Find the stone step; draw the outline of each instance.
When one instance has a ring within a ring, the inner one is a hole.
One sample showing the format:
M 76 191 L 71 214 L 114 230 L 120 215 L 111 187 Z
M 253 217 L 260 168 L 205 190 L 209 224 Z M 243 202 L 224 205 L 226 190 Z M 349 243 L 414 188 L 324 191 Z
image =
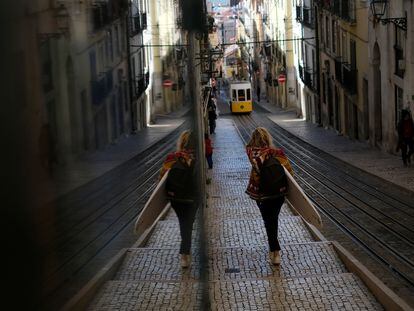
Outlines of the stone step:
M 333 275 L 322 275 L 298 278 L 263 280 L 237 281 L 230 281 L 212 282 L 210 292 L 210 298 L 212 305 L 211 310 L 383 310 L 382 306 L 374 299 L 372 295 L 362 282 L 352 274 L 346 273 Z
M 253 245 L 259 246 L 268 245 L 267 237 L 262 219 L 256 218 L 258 219 L 245 219 L 216 221 L 215 223 L 210 225 L 209 232 L 210 237 L 209 242 L 210 246 L 215 247 L 249 247 Z M 280 244 L 305 243 L 315 241 L 299 216 L 292 216 L 290 217 L 281 217 L 279 220 L 279 235 L 278 235 Z
M 217 280 L 269 279 L 275 277 L 279 278 L 302 277 L 314 275 L 342 273 L 347 271 L 329 242 L 316 242 L 301 244 L 287 244 L 282 246 L 281 259 L 281 266 L 273 266 L 268 259 L 268 250 L 267 246 L 243 248 L 213 248 L 208 251 L 208 267 L 210 281 Z M 192 249 L 192 266 L 188 269 L 181 269 L 179 259 L 178 248 L 170 249 L 138 248 L 129 250 L 114 280 L 141 281 L 193 281 L 199 279 L 200 258 L 197 247 Z
M 179 228 L 178 220 L 164 220 L 158 222 L 153 232 L 150 237 L 145 246 L 151 248 L 179 248 L 181 240 Z M 192 236 L 192 244 L 195 248 L 199 242 L 199 238 L 196 232 L 198 225 L 197 226 L 197 219 L 194 224 L 194 228 Z
M 292 244 L 281 245 L 281 266 L 276 266 L 271 264 L 268 258 L 268 250 L 267 246 L 258 247 L 228 248 L 214 248 L 209 251 L 209 271 L 211 280 L 264 279 L 302 277 L 314 275 L 343 273 L 348 272 L 337 255 L 332 245 L 328 242 L 312 242 L 314 243 Z
M 224 220 L 239 219 L 246 219 L 257 218 L 261 219 L 261 215 L 258 208 L 254 202 L 250 203 L 249 201 L 241 203 L 240 201 L 231 201 L 226 203 L 222 202 L 216 202 L 215 203 L 216 199 L 212 198 L 213 203 L 205 210 L 205 214 L 208 219 L 220 219 Z M 279 215 L 280 218 L 285 217 L 294 216 L 293 212 L 284 204 Z
M 362 282 L 352 274 L 346 273 L 331 275 L 323 275 L 295 278 L 263 280 L 219 281 L 209 282 L 208 287 L 209 299 L 211 303 L 211 310 L 383 310 L 382 306 L 374 299 L 372 295 Z M 114 310 L 201 310 L 202 287 L 200 283 L 196 281 L 177 282 L 127 281 L 108 281 L 87 309 L 95 311 Z
M 165 248 L 138 248 L 134 249 L 129 249 L 124 260 L 115 277 L 114 278 L 115 280 L 132 281 L 187 281 L 193 281 L 199 278 L 199 259 L 200 257 L 197 248 L 192 248 L 192 264 L 189 269 L 182 269 L 180 266 L 179 248 L 173 248 L 169 249 Z
M 134 310 L 201 310 L 201 288 L 199 282 L 140 282 L 118 281 L 110 281 L 105 283 L 97 295 L 89 306 L 88 310 L 93 311 Z

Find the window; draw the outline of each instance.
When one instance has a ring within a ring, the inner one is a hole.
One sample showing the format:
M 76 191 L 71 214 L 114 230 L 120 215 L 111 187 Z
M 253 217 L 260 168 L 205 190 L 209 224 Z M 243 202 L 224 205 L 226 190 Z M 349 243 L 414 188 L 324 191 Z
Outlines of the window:
M 329 19 L 327 16 L 325 21 L 326 29 L 326 46 L 329 50 L 330 48 L 330 26 Z
M 341 44 L 342 50 L 342 60 L 343 62 L 347 62 L 348 60 L 348 52 L 347 39 L 347 35 L 345 31 L 343 31 L 342 34 L 342 40 Z
M 52 61 L 50 49 L 50 41 L 48 40 L 43 43 L 40 46 L 41 67 L 42 79 L 42 85 L 43 91 L 47 92 L 51 91 L 54 87 L 53 81 L 52 66 Z
M 400 115 L 403 105 L 403 89 L 395 85 L 395 125 L 397 126 L 398 121 L 400 117 Z
M 111 62 L 113 62 L 114 58 L 113 44 L 112 39 L 112 30 L 109 30 L 108 33 L 108 37 L 107 37 L 109 52 L 108 54 L 110 55 Z
M 355 21 L 356 17 L 355 12 L 356 8 L 355 7 L 355 0 L 349 0 L 349 18 L 351 21 Z
M 350 39 L 350 66 L 352 70 L 355 70 L 356 68 L 356 41 L 352 39 Z
M 335 53 L 336 53 L 336 30 L 337 32 L 336 21 L 334 20 L 332 20 L 332 52 Z
M 237 95 L 236 90 L 233 90 L 232 95 L 232 101 L 237 101 Z
M 118 26 L 115 26 L 115 44 L 116 54 L 119 58 L 120 52 L 119 35 L 119 31 Z
M 251 90 L 249 89 L 246 90 L 247 94 L 247 101 L 250 101 L 251 99 Z
M 238 90 L 238 99 L 239 101 L 243 101 L 247 100 L 245 98 L 245 90 L 241 89 L 243 90 Z
M 404 58 L 405 36 L 405 32 L 400 28 L 395 26 L 395 43 L 394 47 L 395 59 L 395 74 L 400 77 L 403 77 L 404 75 L 405 70 L 404 65 L 405 67 Z

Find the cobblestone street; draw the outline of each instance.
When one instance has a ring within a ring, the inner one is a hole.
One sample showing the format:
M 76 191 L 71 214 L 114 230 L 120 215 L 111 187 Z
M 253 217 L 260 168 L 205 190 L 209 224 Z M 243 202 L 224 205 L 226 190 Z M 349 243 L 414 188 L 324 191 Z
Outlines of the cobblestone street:
M 266 234 L 257 206 L 244 193 L 249 173 L 250 164 L 244 154 L 244 146 L 231 120 L 222 119 L 214 137 L 215 152 L 214 157 L 214 169 L 208 172 L 212 181 L 207 190 L 209 196 L 207 209 L 205 213 L 208 233 L 208 287 L 211 310 L 382 310 L 381 306 L 358 277 L 349 272 L 339 258 L 330 242 L 321 242 L 315 241 L 299 216 L 295 216 L 285 205 L 282 210 L 279 221 L 279 237 L 282 248 L 280 268 L 269 263 Z M 200 224 L 196 224 L 193 235 L 192 266 L 188 269 L 180 269 L 178 251 L 180 240 L 177 220 L 172 209 L 165 219 L 159 222 L 154 232 L 144 248 L 137 248 L 129 250 L 114 280 L 107 282 L 90 306 L 90 310 L 201 310 L 202 296 L 200 277 L 199 242 L 197 232 Z

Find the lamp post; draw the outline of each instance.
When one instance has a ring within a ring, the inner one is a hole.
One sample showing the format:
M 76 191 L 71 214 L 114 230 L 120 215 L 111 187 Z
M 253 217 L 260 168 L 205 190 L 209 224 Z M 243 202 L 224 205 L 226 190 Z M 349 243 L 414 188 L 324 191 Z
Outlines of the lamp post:
M 380 22 L 384 25 L 390 22 L 394 24 L 398 27 L 406 31 L 407 29 L 407 17 L 389 18 L 383 18 L 384 14 L 385 15 L 388 4 L 388 0 L 371 0 L 370 3 L 371 10 L 375 20 Z

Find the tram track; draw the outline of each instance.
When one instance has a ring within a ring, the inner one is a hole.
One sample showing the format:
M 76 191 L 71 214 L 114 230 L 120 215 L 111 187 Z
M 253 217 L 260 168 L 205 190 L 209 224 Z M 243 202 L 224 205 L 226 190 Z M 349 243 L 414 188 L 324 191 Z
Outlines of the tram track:
M 50 256 L 61 259 L 48 268 L 49 274 L 45 277 L 46 300 L 53 299 L 54 292 L 65 291 L 64 286 L 70 279 L 80 271 L 96 270 L 96 267 L 88 267 L 89 264 L 104 253 L 113 253 L 112 247 L 122 245 L 120 249 L 133 240 L 132 225 L 157 183 L 159 171 L 167 153 L 173 151 L 180 132 L 189 124 L 185 123 L 162 140 L 139 155 L 107 173 L 98 179 L 82 188 L 77 189 L 71 194 L 59 199 L 55 204 L 62 212 L 54 225 L 58 230 L 55 238 L 49 246 L 53 251 Z M 77 211 L 74 216 L 68 209 Z M 98 199 L 103 195 L 105 199 Z
M 349 176 L 345 179 L 341 178 L 344 174 L 341 168 L 325 160 L 320 165 L 321 153 L 316 155 L 302 146 L 297 146 L 296 142 L 291 141 L 281 129 L 268 119 L 264 120 L 259 119 L 253 112 L 253 116 L 239 116 L 234 118 L 244 140 L 247 141 L 253 129 L 258 126 L 265 126 L 269 130 L 277 145 L 283 147 L 294 168 L 298 182 L 325 216 L 332 220 L 337 226 L 355 241 L 361 245 L 378 260 L 402 278 L 412 286 L 414 285 L 414 277 L 413 273 L 414 263 L 411 259 L 412 255 L 409 251 L 413 247 L 412 212 L 412 206 L 404 199 L 397 199 L 390 195 L 388 200 L 381 200 L 385 195 L 372 187 L 360 187 L 365 181 L 352 182 L 353 176 Z M 378 207 L 373 207 L 363 195 L 371 196 L 381 208 L 397 209 L 402 215 L 396 219 L 389 216 Z M 333 175 L 328 173 L 336 168 Z M 394 202 L 393 206 L 390 202 Z

